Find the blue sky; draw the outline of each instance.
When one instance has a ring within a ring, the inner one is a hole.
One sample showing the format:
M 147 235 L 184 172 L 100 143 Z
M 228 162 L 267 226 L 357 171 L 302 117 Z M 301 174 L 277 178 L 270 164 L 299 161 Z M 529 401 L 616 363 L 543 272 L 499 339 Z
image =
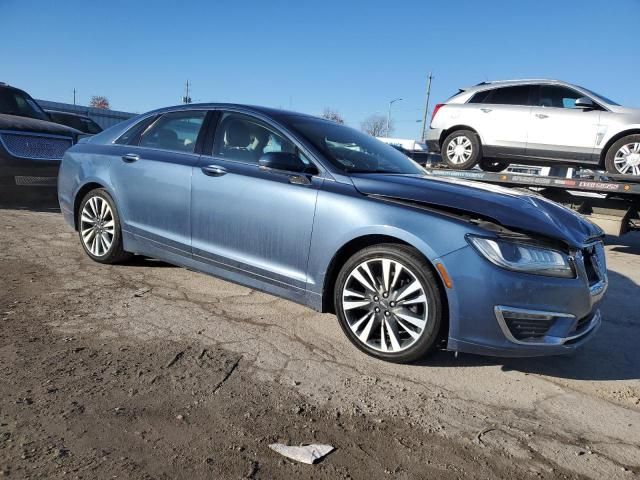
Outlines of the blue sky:
M 138 112 L 178 103 L 187 78 L 191 81 L 193 101 L 226 101 L 282 107 L 318 115 L 326 106 L 339 110 L 351 126 L 357 127 L 364 118 L 374 113 L 386 114 L 389 99 L 403 97 L 391 110 L 396 127 L 395 136 L 418 137 L 427 73 L 433 71 L 432 105 L 456 92 L 458 87 L 490 79 L 554 77 L 577 83 L 629 106 L 640 106 L 640 41 L 639 33 L 640 0 L 584 1 L 408 1 L 346 0 L 300 1 L 230 0 L 188 1 L 64 1 L 0 0 L 0 44 L 2 48 L 0 80 L 23 88 L 37 98 L 71 102 L 74 86 L 78 92 L 78 103 L 86 104 L 91 95 L 106 95 L 115 109 Z

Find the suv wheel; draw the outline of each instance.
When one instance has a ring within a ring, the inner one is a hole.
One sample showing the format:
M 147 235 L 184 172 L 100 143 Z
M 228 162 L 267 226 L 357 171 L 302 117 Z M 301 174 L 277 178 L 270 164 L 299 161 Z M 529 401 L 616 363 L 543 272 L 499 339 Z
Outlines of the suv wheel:
M 78 216 L 79 237 L 83 248 L 89 257 L 98 262 L 109 264 L 122 262 L 132 255 L 124 251 L 119 217 L 113 200 L 107 191 L 103 189 L 95 189 L 86 194 L 79 207 Z
M 623 174 L 640 175 L 640 134 L 636 134 L 623 137 L 612 145 L 607 152 L 605 160 L 605 167 L 607 172 L 617 174 Z
M 356 347 L 372 356 L 392 362 L 405 363 L 419 359 L 434 349 L 439 338 L 443 312 L 440 287 L 431 267 L 414 248 L 393 244 L 382 244 L 366 248 L 355 254 L 345 263 L 337 278 L 334 293 L 334 302 L 341 327 L 349 339 Z
M 444 161 L 450 168 L 463 170 L 470 169 L 482 160 L 481 144 L 477 134 L 468 130 L 458 130 L 447 136 L 442 146 L 442 156 Z

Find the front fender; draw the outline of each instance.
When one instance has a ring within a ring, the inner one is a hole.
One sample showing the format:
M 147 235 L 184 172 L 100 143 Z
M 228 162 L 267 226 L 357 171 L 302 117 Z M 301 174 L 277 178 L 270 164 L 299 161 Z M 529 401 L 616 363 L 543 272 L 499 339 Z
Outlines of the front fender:
M 307 273 L 307 288 L 311 293 L 322 294 L 326 276 L 336 254 L 346 245 L 356 239 L 372 235 L 381 235 L 397 239 L 414 247 L 432 263 L 440 257 L 468 245 L 465 239 L 467 233 L 481 233 L 480 229 L 470 223 L 440 214 L 367 197 L 357 192 L 353 186 L 333 184 L 319 192 L 310 249 Z M 352 190 L 352 195 L 345 194 L 348 189 Z

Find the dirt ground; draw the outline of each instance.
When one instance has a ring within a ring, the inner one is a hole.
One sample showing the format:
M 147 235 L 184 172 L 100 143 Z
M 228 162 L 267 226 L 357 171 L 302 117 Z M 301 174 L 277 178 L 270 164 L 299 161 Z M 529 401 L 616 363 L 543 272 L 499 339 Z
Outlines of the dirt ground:
M 472 478 L 639 478 L 640 467 L 640 234 L 607 240 L 610 288 L 602 306 L 604 323 L 596 338 L 572 357 L 508 360 L 440 352 L 416 365 L 401 366 L 370 359 L 348 343 L 333 316 L 319 314 L 302 306 L 204 275 L 141 257 L 120 266 L 104 266 L 91 262 L 51 201 L 3 203 L 0 209 L 0 476 L 11 478 L 224 478 L 351 478 L 355 479 Z M 337 449 L 314 466 L 295 463 L 270 450 L 267 445 L 277 441 L 290 444 L 329 443 Z

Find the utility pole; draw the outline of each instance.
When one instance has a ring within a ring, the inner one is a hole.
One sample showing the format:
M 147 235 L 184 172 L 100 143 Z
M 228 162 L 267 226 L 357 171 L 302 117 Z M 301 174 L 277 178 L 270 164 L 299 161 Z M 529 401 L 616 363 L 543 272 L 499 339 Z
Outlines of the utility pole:
M 188 104 L 192 103 L 192 100 L 190 96 L 189 95 L 189 87 L 190 85 L 188 80 L 186 80 L 185 85 L 185 94 L 182 98 L 182 102 L 186 104 Z
M 73 104 L 75 107 L 76 103 L 76 90 L 74 87 L 73 92 Z
M 431 71 L 428 76 L 426 98 L 425 106 L 422 123 L 421 139 L 420 137 L 421 142 L 425 142 L 425 136 L 427 124 L 428 111 L 429 105 L 431 85 L 433 77 Z

